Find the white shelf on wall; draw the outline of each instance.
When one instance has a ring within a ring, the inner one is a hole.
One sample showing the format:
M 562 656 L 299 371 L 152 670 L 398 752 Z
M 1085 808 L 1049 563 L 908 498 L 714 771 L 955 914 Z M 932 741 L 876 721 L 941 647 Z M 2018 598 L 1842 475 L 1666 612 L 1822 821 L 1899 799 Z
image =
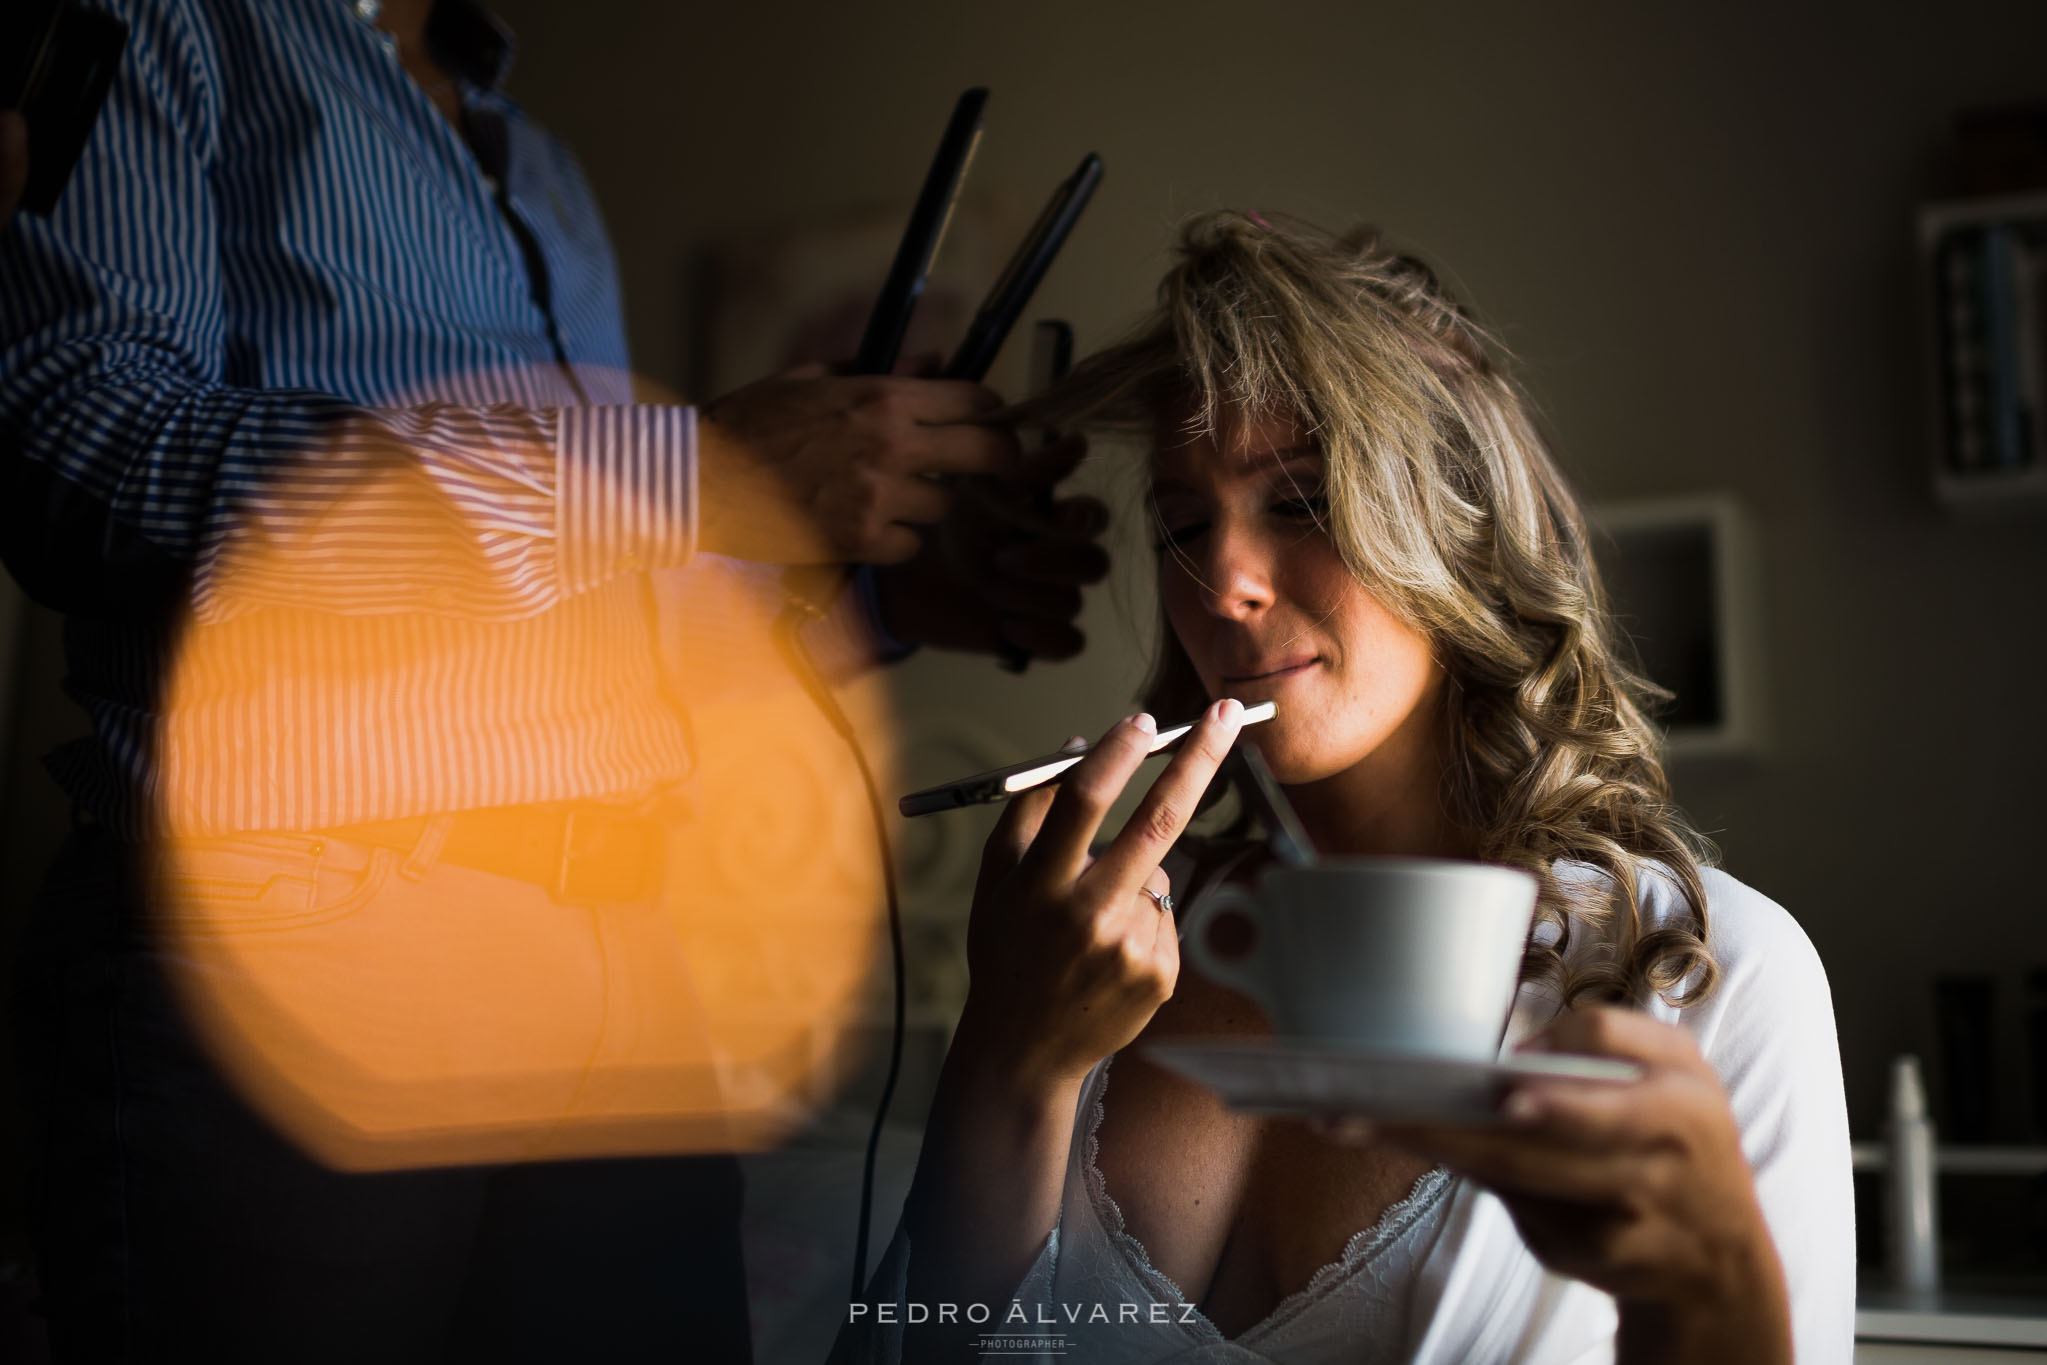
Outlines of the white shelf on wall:
M 1672 759 L 1754 758 L 1766 749 L 1767 717 L 1762 681 L 1761 587 L 1758 537 L 1750 517 L 1731 494 L 1702 494 L 1594 504 L 1588 510 L 1597 558 L 1617 619 L 1636 644 L 1645 672 L 1676 696 L 1666 723 L 1666 755 Z
M 2047 1346 L 2047 1303 L 2036 1300 L 1934 1294 L 1923 1298 L 1866 1291 L 1858 1296 L 1856 1331 L 1858 1343 L 1868 1341 L 1916 1344 L 1940 1348 L 1939 1353 L 1884 1355 L 1869 1353 L 1858 1344 L 1856 1359 L 1942 1363 L 1978 1360 L 2036 1359 Z M 2004 1348 L 1978 1355 L 1961 1347 Z
M 1936 500 L 1957 511 L 1985 511 L 2047 504 L 2047 192 L 1929 202 L 1917 214 L 1917 266 L 1930 475 Z
M 2047 465 L 2032 468 L 2007 471 L 1989 471 L 1967 475 L 1960 475 L 1937 469 L 1934 475 L 1936 495 L 1943 504 L 1960 511 L 2013 509 L 2037 502 L 2047 505 Z
M 2047 1146 L 2006 1146 L 1983 1144 L 1945 1144 L 1937 1147 L 1935 1157 L 1936 1169 L 1946 1174 L 1987 1175 L 2029 1177 L 2047 1174 Z M 1871 1140 L 1852 1144 L 1852 1164 L 1857 1171 L 1881 1171 L 1889 1168 L 1889 1153 L 1885 1142 Z

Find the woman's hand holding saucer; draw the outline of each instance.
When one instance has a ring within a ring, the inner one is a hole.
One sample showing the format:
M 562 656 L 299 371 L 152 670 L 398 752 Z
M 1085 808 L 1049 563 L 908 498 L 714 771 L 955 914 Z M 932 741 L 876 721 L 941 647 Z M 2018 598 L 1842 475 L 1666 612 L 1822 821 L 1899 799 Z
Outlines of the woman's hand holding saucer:
M 1142 714 L 1118 723 L 1054 788 L 1031 791 L 1013 801 L 986 846 L 969 929 L 970 989 L 956 1042 L 1025 1084 L 1076 1085 L 1097 1062 L 1134 1040 L 1175 987 L 1179 966 L 1176 922 L 1163 900 L 1171 890 L 1158 864 L 1181 834 L 1237 734 L 1242 707 L 1227 698 L 1209 708 L 1117 837 L 1097 859 L 1088 851 L 1110 809 L 1145 759 L 1157 727 Z
M 1443 1164 L 1498 1193 L 1532 1252 L 1549 1268 L 1605 1289 L 1620 1301 L 1619 1361 L 1791 1360 L 1788 1294 L 1725 1091 L 1688 1033 L 1630 1009 L 1594 1008 L 1568 1013 L 1529 1043 L 1532 1049 L 1624 1058 L 1643 1067 L 1642 1080 L 1623 1085 L 1547 1080 L 1520 1083 L 1504 1100 L 1498 1128 L 1429 1128 L 1370 1125 L 1371 1135 Z M 1342 1136 L 1364 1137 L 1364 1125 L 1348 1124 Z

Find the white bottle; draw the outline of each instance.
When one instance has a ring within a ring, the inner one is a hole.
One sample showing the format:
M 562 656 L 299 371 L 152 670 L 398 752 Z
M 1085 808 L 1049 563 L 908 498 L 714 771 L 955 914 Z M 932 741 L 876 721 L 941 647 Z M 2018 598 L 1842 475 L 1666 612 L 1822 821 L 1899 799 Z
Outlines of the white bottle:
M 1903 1055 L 1893 1059 L 1886 1133 L 1888 1150 L 1886 1219 L 1889 1277 L 1892 1288 L 1914 1294 L 1930 1294 L 1939 1288 L 1937 1177 L 1935 1132 L 1926 1112 L 1925 1092 L 1917 1056 Z

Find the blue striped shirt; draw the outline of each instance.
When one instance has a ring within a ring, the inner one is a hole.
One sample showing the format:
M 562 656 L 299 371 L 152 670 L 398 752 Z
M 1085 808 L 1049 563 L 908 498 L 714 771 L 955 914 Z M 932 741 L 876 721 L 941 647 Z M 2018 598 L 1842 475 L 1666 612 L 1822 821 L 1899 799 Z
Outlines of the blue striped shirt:
M 68 689 L 90 714 L 94 737 L 52 755 L 52 771 L 77 802 L 124 829 L 317 828 L 429 811 L 649 791 L 687 774 L 686 725 L 666 701 L 653 638 L 651 572 L 689 559 L 694 533 L 694 420 L 689 408 L 632 403 L 613 257 L 591 194 L 572 157 L 497 89 L 508 49 L 492 22 L 462 0 L 442 0 L 430 22 L 439 60 L 458 66 L 467 140 L 402 69 L 392 42 L 341 0 L 103 0 L 132 26 L 111 98 L 57 213 L 0 232 L 0 404 L 8 565 L 32 595 L 67 613 Z M 204 637 L 178 676 L 174 724 L 161 698 L 176 648 Z

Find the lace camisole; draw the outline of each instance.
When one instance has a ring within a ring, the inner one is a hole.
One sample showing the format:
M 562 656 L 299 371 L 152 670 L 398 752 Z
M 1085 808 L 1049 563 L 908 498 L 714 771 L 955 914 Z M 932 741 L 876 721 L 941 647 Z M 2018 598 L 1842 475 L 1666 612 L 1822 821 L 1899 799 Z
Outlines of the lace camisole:
M 1037 1318 L 1056 1320 L 1038 1330 L 1065 1337 L 1066 1359 L 1134 1365 L 1158 1362 L 1287 1362 L 1291 1365 L 1404 1360 L 1409 1285 L 1434 1239 L 1452 1177 L 1440 1169 L 1428 1172 L 1372 1226 L 1353 1234 L 1340 1255 L 1242 1335 L 1228 1340 L 1171 1279 L 1153 1266 L 1144 1245 L 1125 1229 L 1124 1219 L 1097 1165 L 1098 1135 L 1113 1058 L 1090 1075 L 1079 1105 L 1059 1225 L 1017 1294 Z
M 1045 1359 L 1116 1365 L 1283 1362 L 1287 1365 L 1368 1365 L 1405 1360 L 1411 1283 L 1435 1240 L 1454 1179 L 1441 1169 L 1429 1171 L 1371 1227 L 1356 1233 L 1336 1259 L 1241 1336 L 1228 1340 L 1172 1280 L 1154 1267 L 1143 1244 L 1130 1234 L 1095 1160 L 1112 1058 L 1091 1073 L 1078 1105 L 1059 1222 L 1009 1303 L 991 1304 L 988 1322 L 961 1331 L 1007 1359 Z M 869 1290 L 873 1301 L 904 1301 L 909 1255 L 908 1236 L 900 1228 Z M 900 1360 L 900 1330 L 884 1326 L 867 1337 L 855 1358 L 878 1363 Z

